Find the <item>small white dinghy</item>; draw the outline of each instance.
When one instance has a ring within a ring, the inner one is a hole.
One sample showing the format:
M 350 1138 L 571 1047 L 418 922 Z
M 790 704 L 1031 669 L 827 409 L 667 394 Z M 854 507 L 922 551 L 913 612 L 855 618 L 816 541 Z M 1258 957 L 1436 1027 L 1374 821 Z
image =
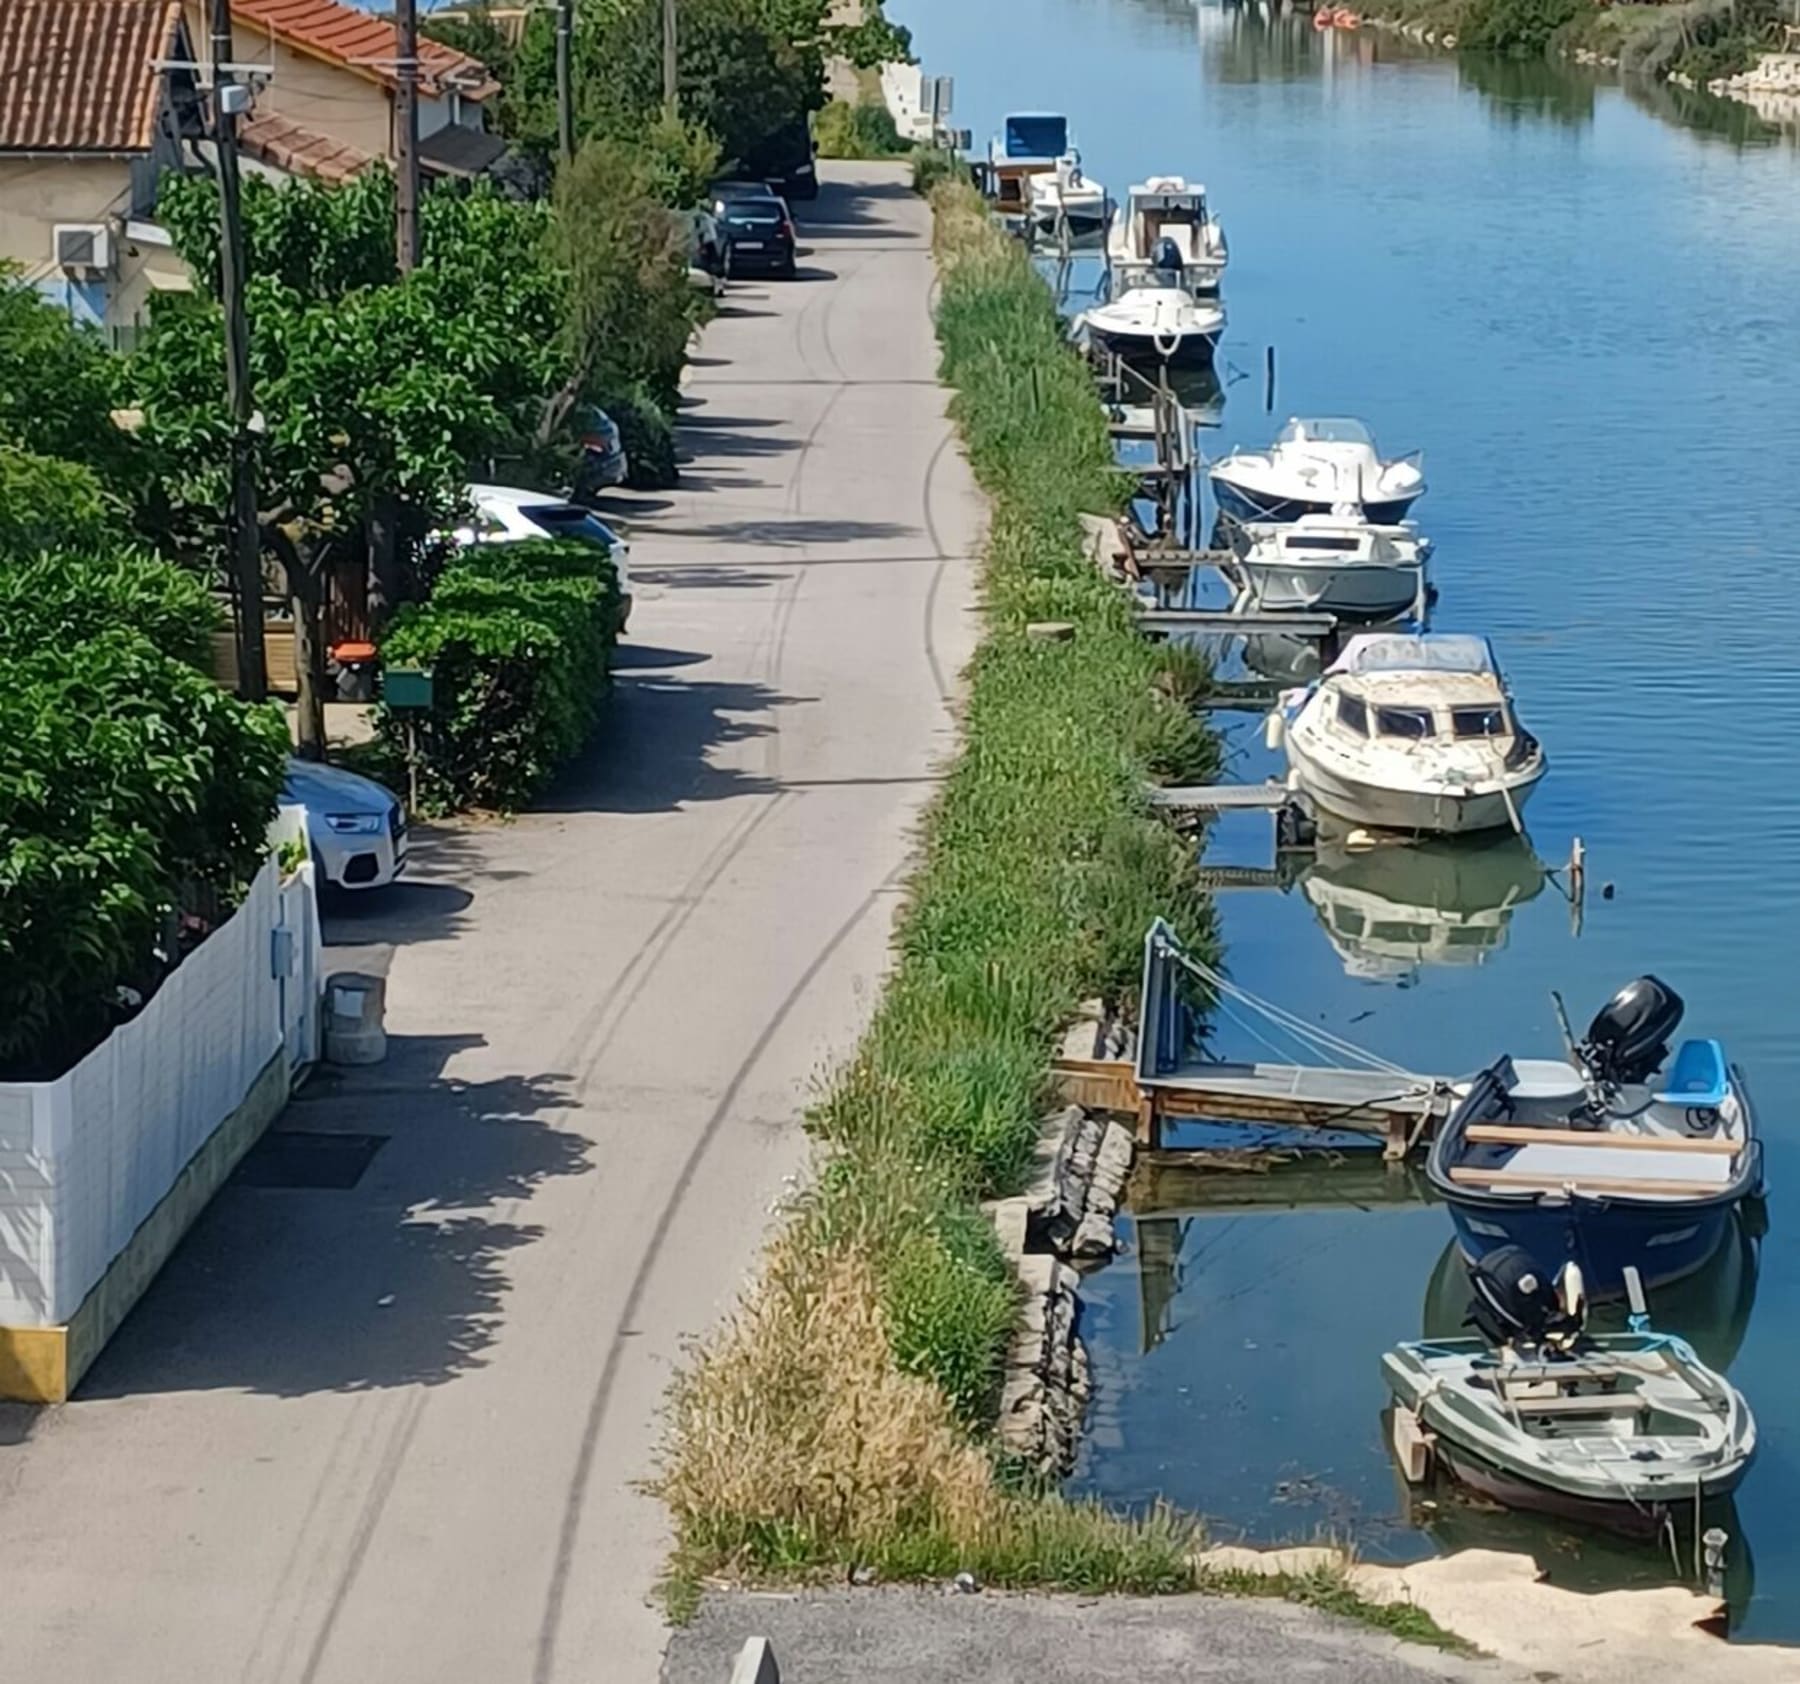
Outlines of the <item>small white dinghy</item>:
M 1410 524 L 1377 524 L 1366 519 L 1356 505 L 1347 505 L 1327 515 L 1308 514 L 1293 522 L 1250 522 L 1237 527 L 1242 536 L 1239 563 L 1254 607 L 1266 610 L 1321 611 L 1368 623 L 1392 620 L 1420 608 L 1425 592 L 1425 569 L 1433 546 Z
M 1353 637 L 1319 680 L 1304 689 L 1285 692 L 1269 723 L 1270 746 L 1285 745 L 1290 783 L 1321 808 L 1355 824 L 1402 832 L 1456 834 L 1522 826 L 1520 814 L 1547 767 L 1542 747 L 1518 722 L 1491 648 L 1485 638 L 1446 634 L 1361 633 Z
M 1651 1332 L 1635 1270 L 1628 1274 L 1633 1326 L 1625 1333 L 1587 1336 L 1579 1270 L 1566 1263 L 1555 1287 L 1520 1247 L 1505 1247 L 1470 1266 L 1471 1314 L 1480 1337 L 1404 1343 L 1383 1357 L 1384 1376 L 1394 1397 L 1393 1444 L 1408 1479 L 1418 1482 L 1436 1461 L 1460 1481 L 1499 1501 L 1633 1533 L 1656 1534 L 1672 1512 L 1690 1513 L 1697 1501 L 1728 1494 L 1738 1485 L 1756 1450 L 1755 1422 L 1743 1396 L 1678 1337 Z
M 1234 450 L 1216 461 L 1208 473 L 1220 511 L 1239 521 L 1291 521 L 1310 513 L 1328 513 L 1347 502 L 1360 506 L 1366 518 L 1377 525 L 1401 522 L 1426 488 L 1418 452 L 1392 459 L 1380 458 L 1369 430 L 1360 421 L 1344 418 L 1290 418 L 1269 448 L 1261 451 Z
M 1071 151 L 1058 159 L 1053 173 L 1032 175 L 1028 182 L 1031 215 L 1036 225 L 1051 230 L 1063 223 L 1073 235 L 1091 235 L 1104 226 L 1107 214 L 1107 195 L 1104 186 L 1086 175 L 1077 152 Z
M 1219 303 L 1198 298 L 1178 286 L 1138 286 L 1109 302 L 1093 306 L 1077 315 L 1072 326 L 1078 339 L 1139 363 L 1159 363 L 1172 366 L 1210 364 L 1225 326 L 1225 314 Z

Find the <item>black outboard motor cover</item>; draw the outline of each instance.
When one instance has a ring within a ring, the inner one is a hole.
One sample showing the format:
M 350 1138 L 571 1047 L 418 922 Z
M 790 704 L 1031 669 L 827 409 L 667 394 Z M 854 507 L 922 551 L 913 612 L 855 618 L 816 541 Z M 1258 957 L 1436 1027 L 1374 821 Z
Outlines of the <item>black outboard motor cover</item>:
M 1594 1077 L 1615 1087 L 1645 1082 L 1660 1068 L 1667 1056 L 1668 1046 L 1684 1015 L 1684 1003 L 1676 992 L 1654 976 L 1646 975 L 1624 986 L 1594 1019 L 1580 1053 Z
M 1541 1345 L 1549 1336 L 1577 1330 L 1564 1310 L 1553 1279 L 1522 1247 L 1510 1245 L 1497 1248 L 1467 1265 L 1473 1295 L 1466 1324 L 1474 1327 L 1492 1347 L 1512 1344 Z
M 1154 269 L 1178 272 L 1184 267 L 1180 247 L 1172 237 L 1165 235 L 1158 239 L 1152 251 L 1151 260 Z

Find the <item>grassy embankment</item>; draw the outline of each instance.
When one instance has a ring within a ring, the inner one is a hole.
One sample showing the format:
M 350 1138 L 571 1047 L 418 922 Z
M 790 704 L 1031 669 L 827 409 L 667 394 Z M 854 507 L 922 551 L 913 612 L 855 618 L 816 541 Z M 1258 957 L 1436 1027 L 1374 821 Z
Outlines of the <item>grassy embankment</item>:
M 1217 744 L 1191 711 L 1204 669 L 1139 637 L 1122 594 L 1101 578 L 1083 552 L 1077 515 L 1116 510 L 1124 492 L 1090 378 L 1068 346 L 1046 287 L 966 185 L 938 184 L 933 193 L 942 288 L 938 325 L 955 417 L 993 513 L 982 569 L 986 633 L 969 675 L 963 751 L 927 821 L 887 990 L 856 1058 L 838 1075 L 810 1120 L 825 1149 L 815 1185 L 802 1197 L 737 1315 L 696 1353 L 675 1387 L 660 1490 L 677 1524 L 670 1607 L 680 1614 L 704 1575 L 786 1579 L 862 1566 L 885 1579 L 934 1578 L 967 1568 L 989 1585 L 1166 1592 L 1196 1588 L 1197 1527 L 1171 1514 L 1131 1522 L 1039 1489 L 997 1455 L 991 1436 L 1002 1359 L 1017 1313 L 1017 1284 L 978 1202 L 1019 1189 L 1032 1160 L 1055 1035 L 1083 998 L 1130 992 L 1146 923 L 1163 913 L 1203 945 L 1212 930 L 1192 851 L 1148 812 L 1141 793 L 1148 779 L 1205 779 L 1216 770 Z M 1273 1587 L 1302 1601 L 1355 1605 L 1339 1577 L 1325 1575 Z M 1412 1609 L 1373 1614 L 1409 1636 L 1441 1637 Z M 1039 641 L 1026 627 L 1050 619 L 1073 625 L 1069 641 Z
M 1675 0 L 1668 4 L 1600 4 L 1598 0 L 1375 0 L 1366 15 L 1425 27 L 1461 48 L 1521 56 L 1591 52 L 1631 73 L 1660 78 L 1678 76 L 1698 85 L 1749 68 L 1761 52 L 1772 50 L 1779 8 L 1776 0 Z

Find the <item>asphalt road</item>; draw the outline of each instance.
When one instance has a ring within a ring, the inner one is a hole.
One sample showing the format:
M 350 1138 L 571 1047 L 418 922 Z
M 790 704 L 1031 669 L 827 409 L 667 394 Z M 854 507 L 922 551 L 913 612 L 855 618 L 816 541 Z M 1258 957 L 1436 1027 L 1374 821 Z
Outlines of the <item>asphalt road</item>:
M 909 1684 L 954 1680 L 958 1684 L 1089 1684 L 1112 1678 L 1138 1684 L 1426 1684 L 1449 1679 L 1505 1684 L 1526 1676 L 1489 1662 L 1464 1661 L 1393 1639 L 1364 1626 L 1273 1601 L 1196 1596 L 1151 1599 L 1050 1597 L 875 1589 L 813 1592 L 802 1595 L 709 1595 L 694 1623 L 676 1633 L 669 1649 L 663 1684 L 727 1684 L 733 1658 L 750 1635 L 770 1638 L 784 1684 Z
M 851 1046 L 878 985 L 915 819 L 952 744 L 949 696 L 972 642 L 970 563 L 981 512 L 946 421 L 928 317 L 928 216 L 891 165 L 838 169 L 804 228 L 801 280 L 738 285 L 691 371 L 683 488 L 630 510 L 638 598 L 614 707 L 595 752 L 538 810 L 511 824 L 458 826 L 420 842 L 413 882 L 334 919 L 335 940 L 392 944 L 386 1064 L 320 1077 L 288 1109 L 281 1130 L 373 1139 L 287 1142 L 260 1173 L 223 1191 L 66 1408 L 0 1419 L 0 1676 L 165 1684 L 537 1684 L 655 1679 L 666 1633 L 647 1599 L 664 1553 L 661 1513 L 634 1485 L 650 1471 L 659 1403 L 682 1341 L 725 1311 L 754 1259 L 784 1180 L 806 1161 L 797 1116 L 816 1073 Z

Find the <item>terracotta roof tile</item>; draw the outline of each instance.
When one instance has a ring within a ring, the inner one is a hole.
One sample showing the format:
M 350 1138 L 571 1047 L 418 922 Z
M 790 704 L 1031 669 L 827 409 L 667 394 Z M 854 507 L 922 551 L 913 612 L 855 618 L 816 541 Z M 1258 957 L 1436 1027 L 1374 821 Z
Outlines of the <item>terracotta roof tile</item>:
M 152 148 L 163 80 L 155 62 L 171 56 L 181 17 L 180 0 L 0 0 L 0 151 L 143 152 Z
M 275 114 L 255 116 L 238 127 L 239 148 L 247 156 L 294 175 L 303 176 L 336 185 L 355 176 L 375 162 L 374 155 L 306 129 Z
M 397 32 L 391 21 L 331 0 L 233 0 L 234 22 L 274 34 L 277 39 L 373 75 L 391 87 L 396 83 Z M 498 84 L 480 61 L 421 35 L 419 47 L 421 90 L 436 97 L 453 85 L 475 100 L 498 93 Z M 0 6 L 18 3 L 14 0 L 0 0 Z

